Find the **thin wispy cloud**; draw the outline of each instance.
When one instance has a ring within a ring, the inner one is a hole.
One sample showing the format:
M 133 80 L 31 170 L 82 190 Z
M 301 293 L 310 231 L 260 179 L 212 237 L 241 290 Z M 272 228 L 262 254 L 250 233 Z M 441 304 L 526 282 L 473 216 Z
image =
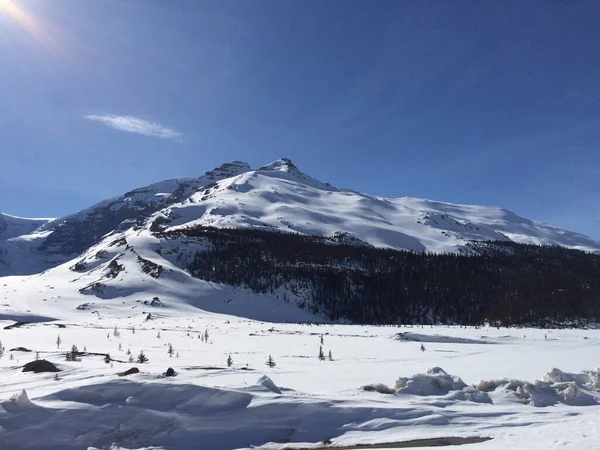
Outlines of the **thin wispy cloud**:
M 180 140 L 183 135 L 173 129 L 158 123 L 149 121 L 132 116 L 104 115 L 86 115 L 85 119 L 103 124 L 115 129 L 127 132 L 166 139 Z

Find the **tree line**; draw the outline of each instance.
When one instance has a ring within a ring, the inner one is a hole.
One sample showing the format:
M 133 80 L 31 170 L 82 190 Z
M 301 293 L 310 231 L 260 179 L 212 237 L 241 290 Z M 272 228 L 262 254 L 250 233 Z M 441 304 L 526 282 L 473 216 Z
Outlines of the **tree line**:
M 499 327 L 524 324 L 543 327 L 569 324 L 578 325 L 600 318 L 600 255 L 554 246 L 540 246 L 501 241 L 475 242 L 469 244 L 470 250 L 461 254 L 445 254 L 421 253 L 356 245 L 334 244 L 331 238 L 251 229 L 220 229 L 208 227 L 198 227 L 182 231 L 158 233 L 167 238 L 189 236 L 206 238 L 212 244 L 209 251 L 197 252 L 188 269 L 193 276 L 209 281 L 250 288 L 253 292 L 274 293 L 282 286 L 288 288 L 287 300 L 291 300 L 295 292 L 309 292 L 309 301 L 299 301 L 300 306 L 334 320 L 344 319 L 363 324 L 446 324 L 479 325 L 488 322 Z

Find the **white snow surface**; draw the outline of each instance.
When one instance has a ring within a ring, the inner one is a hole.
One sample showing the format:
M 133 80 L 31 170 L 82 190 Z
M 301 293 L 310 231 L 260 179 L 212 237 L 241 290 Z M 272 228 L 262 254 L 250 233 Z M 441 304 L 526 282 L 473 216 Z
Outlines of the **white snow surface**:
M 204 226 L 239 228 L 253 227 L 312 235 L 328 236 L 340 231 L 374 246 L 419 251 L 442 252 L 455 252 L 465 248 L 466 242 L 474 240 L 510 240 L 521 243 L 545 245 L 558 245 L 589 251 L 600 251 L 600 242 L 580 234 L 559 229 L 542 223 L 529 220 L 501 208 L 447 203 L 407 197 L 387 198 L 372 196 L 345 189 L 340 189 L 318 181 L 300 171 L 288 160 L 284 159 L 255 170 L 250 170 L 236 176 L 224 179 L 207 189 L 200 190 L 184 202 L 170 206 L 155 215 L 170 218 L 170 229 Z
M 202 312 L 159 315 L 147 322 L 141 317 L 99 315 L 77 309 L 60 321 L 32 323 L 7 330 L 0 327 L 0 339 L 7 350 L 0 361 L 0 449 L 178 449 L 203 448 L 218 450 L 249 449 L 317 448 L 323 440 L 330 440 L 331 448 L 362 444 L 391 444 L 410 440 L 450 437 L 489 437 L 493 440 L 467 445 L 471 449 L 598 449 L 600 441 L 600 392 L 598 364 L 600 341 L 597 330 L 556 330 L 435 327 L 417 328 L 421 335 L 448 336 L 448 342 L 429 341 L 423 353 L 419 343 L 389 339 L 397 332 L 416 330 L 408 327 L 378 327 L 343 325 L 276 324 Z M 59 366 L 61 373 L 22 373 L 22 366 L 36 356 Z M 74 344 L 90 353 L 76 361 L 64 361 L 64 353 Z M 135 358 L 141 350 L 149 357 L 147 364 L 127 363 L 128 350 Z M 322 334 L 324 352 L 332 351 L 333 361 L 317 359 Z M 139 374 L 118 376 L 132 366 L 141 369 Z M 270 354 L 277 365 L 270 369 L 265 363 Z M 175 368 L 175 377 L 165 377 L 167 367 Z M 103 353 L 109 353 L 114 362 L 105 364 Z M 9 349 L 18 347 L 32 349 L 31 353 Z M 171 343 L 175 353 L 171 358 L 166 350 Z M 230 354 L 234 364 L 229 368 L 225 362 Z M 450 339 L 476 342 L 457 344 Z M 208 342 L 198 338 L 208 332 Z M 372 383 L 374 391 L 362 388 Z M 0 321 L 2 327 L 13 322 Z

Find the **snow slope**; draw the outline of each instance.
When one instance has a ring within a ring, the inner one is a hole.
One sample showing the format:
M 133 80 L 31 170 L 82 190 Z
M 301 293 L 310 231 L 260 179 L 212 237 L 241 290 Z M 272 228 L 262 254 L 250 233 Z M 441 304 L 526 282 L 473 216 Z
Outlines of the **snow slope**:
M 166 226 L 168 230 L 199 226 L 231 227 L 235 228 L 256 227 L 273 230 L 325 236 L 340 232 L 375 246 L 417 251 L 450 252 L 465 250 L 468 242 L 474 240 L 510 240 L 520 243 L 547 245 L 559 245 L 589 251 L 600 251 L 600 242 L 588 237 L 522 218 L 501 208 L 453 204 L 406 197 L 392 199 L 371 196 L 322 183 L 299 171 L 289 160 L 284 159 L 255 170 L 251 170 L 237 176 L 221 180 L 214 185 L 198 191 L 185 201 L 171 206 L 157 213 L 155 217 L 167 218 Z
M 31 233 L 41 226 L 53 220 L 54 219 L 40 218 L 24 218 L 10 215 L 0 212 L 0 242 L 16 237 L 29 234 Z
M 469 444 L 468 449 L 598 450 L 600 442 L 600 372 L 596 368 L 600 343 L 597 330 L 549 330 L 441 327 L 383 327 L 328 325 L 271 324 L 206 313 L 160 316 L 147 322 L 140 316 L 120 317 L 70 310 L 59 323 L 35 323 L 7 330 L 2 327 L 10 321 L 0 321 L 0 339 L 7 349 L 0 362 L 0 448 L 8 450 L 27 449 L 151 449 L 181 450 L 200 447 L 215 450 L 259 448 L 266 450 L 317 448 L 327 439 L 332 448 L 362 444 L 398 443 L 416 439 L 484 437 L 491 441 Z M 21 373 L 22 365 L 36 356 L 56 363 L 61 373 Z M 413 333 L 430 337 L 423 352 L 420 343 L 390 339 L 396 333 Z M 64 361 L 64 354 L 73 344 L 88 352 L 75 361 Z M 128 363 L 129 353 L 135 358 L 141 350 L 149 357 L 149 363 Z M 363 389 L 378 382 L 388 387 L 389 395 Z M 322 335 L 324 353 L 332 352 L 332 360 L 320 361 L 317 357 Z M 142 372 L 124 378 L 118 374 L 134 366 Z M 271 369 L 264 364 L 270 354 L 277 365 Z M 167 367 L 175 368 L 175 377 L 165 377 Z M 18 347 L 32 349 L 32 353 L 10 349 Z M 229 368 L 225 362 L 230 354 L 234 363 Z M 171 358 L 167 351 L 170 343 L 175 351 Z M 106 352 L 113 361 L 104 363 Z

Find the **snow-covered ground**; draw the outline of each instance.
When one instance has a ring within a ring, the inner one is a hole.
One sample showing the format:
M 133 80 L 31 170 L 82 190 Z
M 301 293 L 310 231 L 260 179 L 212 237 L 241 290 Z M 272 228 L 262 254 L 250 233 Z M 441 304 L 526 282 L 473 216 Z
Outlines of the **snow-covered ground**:
M 331 440 L 330 447 L 448 437 L 485 437 L 493 439 L 464 447 L 476 449 L 600 449 L 600 372 L 600 333 L 596 330 L 557 330 L 433 327 L 381 327 L 338 325 L 276 324 L 211 313 L 158 313 L 153 310 L 153 319 L 100 316 L 80 310 L 53 322 L 41 321 L 5 330 L 12 320 L 0 321 L 0 339 L 6 349 L 0 361 L 0 449 L 162 448 L 169 449 L 312 448 Z M 60 367 L 61 373 L 22 373 L 23 364 L 35 359 L 36 353 Z M 114 362 L 106 363 L 102 355 L 81 356 L 80 361 L 65 361 L 64 353 L 74 345 L 91 353 L 109 353 Z M 150 361 L 144 364 L 128 363 L 128 350 L 135 359 L 142 349 Z M 331 352 L 333 361 L 318 359 L 322 336 L 325 357 Z M 117 374 L 135 366 L 142 372 L 122 377 Z M 176 377 L 163 376 L 169 366 L 176 370 Z M 265 364 L 270 354 L 277 366 L 270 368 Z M 34 351 L 9 351 L 21 346 Z M 229 354 L 234 362 L 230 368 L 226 363 Z M 174 348 L 173 357 L 168 354 L 169 343 Z

